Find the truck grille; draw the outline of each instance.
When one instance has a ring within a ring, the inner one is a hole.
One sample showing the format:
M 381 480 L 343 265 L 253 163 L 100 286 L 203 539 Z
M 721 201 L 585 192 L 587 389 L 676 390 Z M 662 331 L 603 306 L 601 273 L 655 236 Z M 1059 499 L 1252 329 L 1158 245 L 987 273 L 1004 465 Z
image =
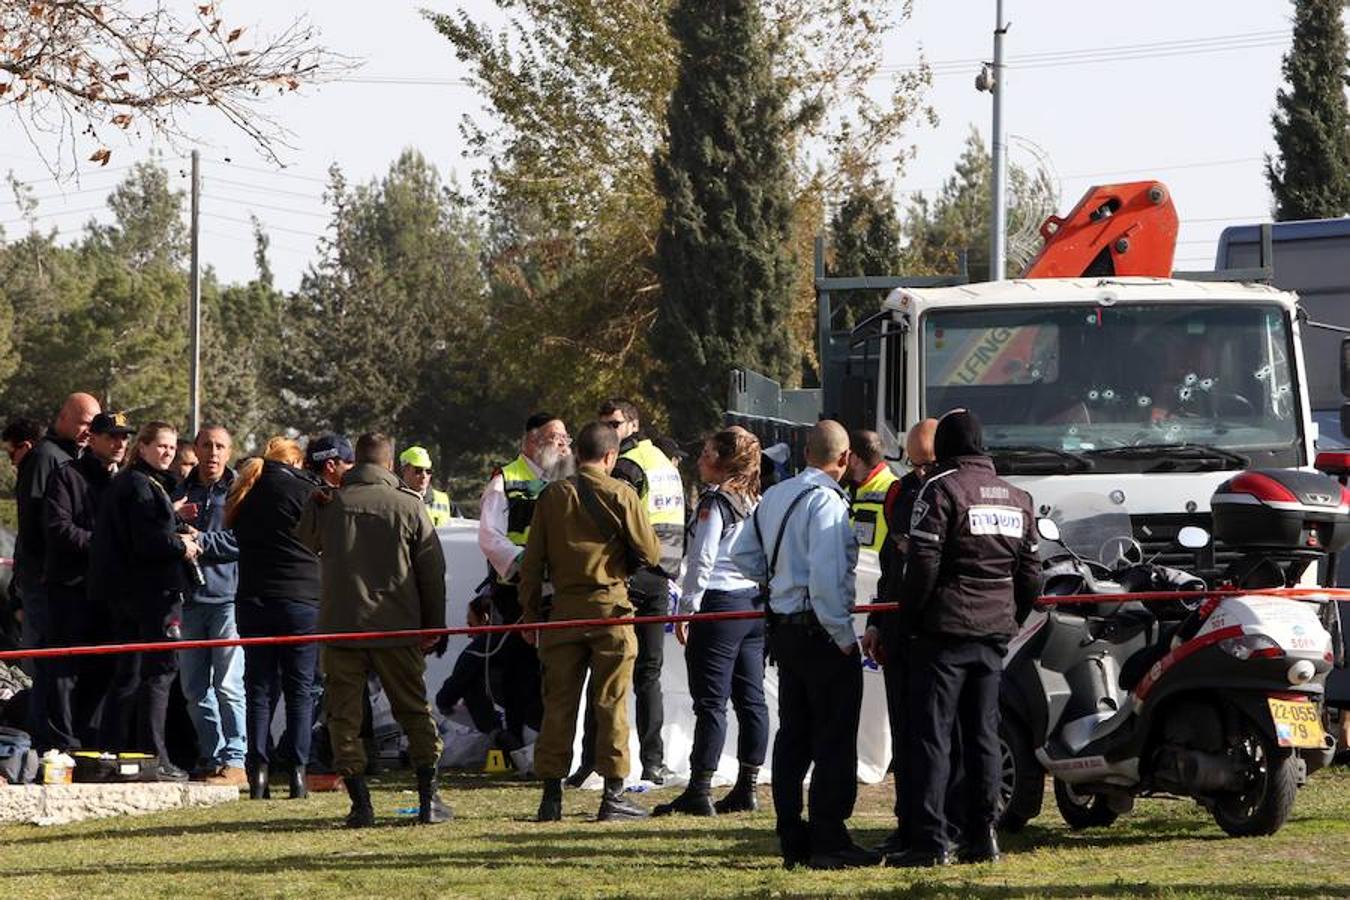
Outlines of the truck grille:
M 1209 513 L 1175 513 L 1132 516 L 1135 538 L 1141 545 L 1145 561 L 1151 559 L 1159 564 L 1183 569 L 1204 579 L 1209 586 L 1214 586 L 1231 563 L 1242 556 L 1242 552 L 1214 539 L 1208 547 L 1195 552 L 1176 545 L 1176 535 L 1183 526 L 1192 525 L 1204 528 L 1213 535 L 1213 523 Z

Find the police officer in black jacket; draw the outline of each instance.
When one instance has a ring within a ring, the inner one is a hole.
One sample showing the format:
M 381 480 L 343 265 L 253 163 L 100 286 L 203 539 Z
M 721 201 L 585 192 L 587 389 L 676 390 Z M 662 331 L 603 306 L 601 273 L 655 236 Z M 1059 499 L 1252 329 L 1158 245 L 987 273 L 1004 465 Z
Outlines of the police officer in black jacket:
M 1000 778 L 999 691 L 1003 653 L 1040 592 L 1040 577 L 1031 496 L 998 477 L 983 445 L 981 424 L 971 412 L 959 408 L 944 415 L 936 426 L 935 449 L 939 470 L 928 479 L 914 503 L 904 581 L 908 618 L 916 637 L 911 643 L 910 721 L 913 744 L 910 755 L 915 797 L 910 807 L 912 848 L 887 859 L 889 865 L 912 866 L 944 865 L 950 861 L 949 835 L 964 834 L 963 858 L 968 861 L 994 861 L 1000 857 L 994 830 Z M 965 810 L 952 810 L 946 803 L 954 722 L 959 723 L 965 772 Z
M 186 780 L 187 774 L 170 762 L 165 742 L 165 722 L 172 683 L 177 671 L 175 655 L 168 643 L 177 637 L 184 594 L 192 588 L 188 567 L 200 554 L 200 548 L 190 535 L 182 534 L 170 495 L 176 482 L 169 470 L 177 448 L 177 431 L 165 422 L 152 422 L 140 428 L 132 464 L 113 480 L 101 501 L 90 546 L 89 590 L 92 602 L 107 604 L 113 616 L 113 637 L 120 642 L 167 642 L 163 652 L 118 655 L 113 681 L 109 687 L 100 734 L 101 750 L 145 750 L 159 755 L 157 774 L 161 780 Z
M 125 455 L 129 436 L 135 432 L 122 413 L 100 413 L 91 421 L 89 446 L 82 456 L 61 466 L 49 478 L 44 495 L 45 577 L 50 617 L 50 641 L 53 646 L 76 646 L 110 641 L 110 618 L 106 607 L 90 603 L 85 582 L 89 564 L 89 548 L 99 503 Z M 80 656 L 53 660 L 51 743 L 65 749 L 96 745 L 101 706 L 114 665 L 111 656 Z

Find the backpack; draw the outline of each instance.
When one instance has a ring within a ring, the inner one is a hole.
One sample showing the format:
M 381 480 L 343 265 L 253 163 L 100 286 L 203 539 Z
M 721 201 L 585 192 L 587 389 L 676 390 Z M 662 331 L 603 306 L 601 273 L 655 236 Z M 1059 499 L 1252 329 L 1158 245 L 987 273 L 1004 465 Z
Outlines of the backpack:
M 26 732 L 15 728 L 0 726 L 0 777 L 10 785 L 28 784 L 35 780 L 38 769 L 38 758 L 36 752 L 32 750 L 31 736 Z

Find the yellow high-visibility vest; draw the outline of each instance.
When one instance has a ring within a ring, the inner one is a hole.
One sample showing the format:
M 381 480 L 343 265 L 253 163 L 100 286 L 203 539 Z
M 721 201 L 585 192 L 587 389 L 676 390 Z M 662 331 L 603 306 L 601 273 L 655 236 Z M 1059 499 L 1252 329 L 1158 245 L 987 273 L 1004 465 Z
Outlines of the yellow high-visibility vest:
M 438 527 L 449 523 L 452 516 L 452 509 L 448 493 L 432 488 L 429 497 L 424 496 L 424 501 L 434 527 Z
M 525 457 L 521 455 L 501 469 L 508 506 L 507 538 L 515 545 L 523 549 L 527 543 L 535 504 L 548 482 L 537 475 Z
M 887 495 L 899 478 L 884 461 L 854 493 L 851 508 L 853 526 L 860 548 L 879 552 L 887 539 L 888 531 L 884 506 Z
M 677 468 L 664 453 L 649 440 L 641 440 L 620 457 L 633 461 L 644 471 L 646 485 L 639 498 L 646 504 L 650 522 L 653 526 L 670 525 L 675 526 L 682 531 L 685 527 L 684 496 L 683 483 Z

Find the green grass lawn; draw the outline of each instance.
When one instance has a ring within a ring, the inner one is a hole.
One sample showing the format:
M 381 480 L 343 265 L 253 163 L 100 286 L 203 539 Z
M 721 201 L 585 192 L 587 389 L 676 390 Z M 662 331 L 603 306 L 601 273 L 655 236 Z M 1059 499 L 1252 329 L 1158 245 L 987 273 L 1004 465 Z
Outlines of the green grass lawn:
M 304 802 L 264 801 L 51 828 L 0 827 L 0 885 L 6 898 L 50 897 L 253 896 L 323 897 L 508 896 L 590 897 L 757 896 L 1076 897 L 1350 898 L 1350 771 L 1320 772 L 1300 794 L 1290 823 L 1274 838 L 1227 839 L 1194 803 L 1146 800 L 1113 827 L 1072 834 L 1064 827 L 1047 796 L 1047 811 L 1021 834 L 1006 838 L 1003 863 L 916 872 L 876 869 L 823 873 L 780 868 L 769 812 L 710 820 L 671 818 L 633 824 L 594 824 L 598 793 L 568 791 L 565 821 L 543 826 L 530 822 L 538 798 L 536 786 L 478 777 L 451 778 L 447 795 L 458 817 L 447 825 L 416 828 L 400 822 L 397 809 L 416 805 L 405 781 L 384 782 L 374 796 L 383 827 L 355 832 L 335 828 L 346 807 L 344 794 L 323 794 Z M 852 827 L 861 842 L 877 842 L 889 829 L 890 783 L 862 789 Z M 667 791 L 642 797 L 648 802 L 672 795 Z

